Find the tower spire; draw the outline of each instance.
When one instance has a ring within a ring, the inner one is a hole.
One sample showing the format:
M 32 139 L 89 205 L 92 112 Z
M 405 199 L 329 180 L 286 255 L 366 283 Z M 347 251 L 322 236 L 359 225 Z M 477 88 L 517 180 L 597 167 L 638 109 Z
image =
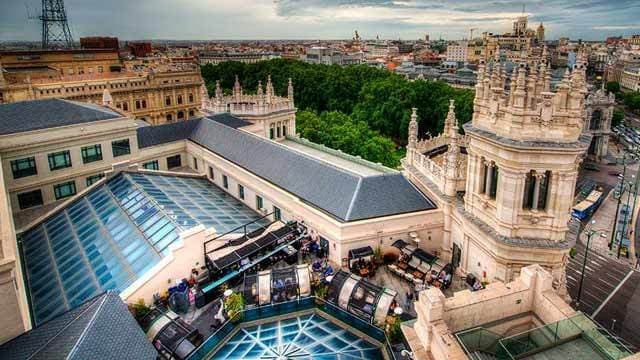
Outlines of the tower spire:
M 417 145 L 418 133 L 417 109 L 418 108 L 412 108 L 411 120 L 410 121 L 409 125 L 408 144 L 408 148 L 413 149 L 415 149 Z
M 294 90 L 291 77 L 288 80 L 288 87 L 287 89 L 288 99 L 292 104 L 294 100 Z M 357 36 L 357 32 L 356 30 L 356 34 Z

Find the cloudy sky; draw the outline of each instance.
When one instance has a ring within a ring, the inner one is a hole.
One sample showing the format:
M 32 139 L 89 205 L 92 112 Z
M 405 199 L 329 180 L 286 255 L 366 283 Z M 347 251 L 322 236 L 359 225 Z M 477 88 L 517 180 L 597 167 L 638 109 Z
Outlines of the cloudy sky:
M 124 40 L 141 39 L 340 39 L 351 37 L 356 28 L 363 38 L 374 38 L 377 34 L 382 38 L 420 39 L 428 32 L 432 38 L 458 39 L 468 35 L 470 28 L 477 28 L 476 34 L 483 31 L 502 32 L 510 30 L 511 20 L 522 13 L 522 2 L 503 0 L 232 0 L 65 0 L 70 26 L 75 38 L 91 35 L 114 35 Z M 573 39 L 600 39 L 612 35 L 640 33 L 640 0 L 534 0 L 526 2 L 525 12 L 530 15 L 530 28 L 542 21 L 547 29 L 547 38 L 569 36 Z M 39 40 L 40 28 L 37 20 L 27 20 L 27 14 L 35 15 L 39 12 L 40 0 L 0 0 L 0 40 Z

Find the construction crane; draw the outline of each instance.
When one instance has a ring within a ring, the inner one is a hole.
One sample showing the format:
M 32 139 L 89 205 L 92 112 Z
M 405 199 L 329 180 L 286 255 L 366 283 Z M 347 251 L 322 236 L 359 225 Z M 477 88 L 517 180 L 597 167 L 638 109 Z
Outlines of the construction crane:
M 471 28 L 469 29 L 470 33 L 469 41 L 472 41 L 473 39 L 473 35 L 474 31 L 478 29 L 479 28 Z

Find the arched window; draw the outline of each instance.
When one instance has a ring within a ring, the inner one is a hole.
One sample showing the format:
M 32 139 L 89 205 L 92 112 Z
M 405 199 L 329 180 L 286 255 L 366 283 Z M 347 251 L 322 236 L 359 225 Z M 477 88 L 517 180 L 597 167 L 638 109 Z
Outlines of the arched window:
M 183 99 L 182 95 L 178 95 L 177 98 L 177 102 L 178 104 L 182 104 L 183 103 Z
M 523 199 L 523 209 L 545 210 L 547 205 L 552 171 L 538 172 L 532 170 L 526 175 Z
M 188 96 L 188 99 L 189 103 L 193 103 L 194 101 L 194 96 L 191 92 Z
M 142 101 L 142 108 L 146 108 L 147 106 L 146 100 L 144 98 Z
M 190 118 L 195 116 L 195 114 L 194 110 L 189 110 L 189 116 Z
M 166 106 L 170 106 L 171 104 L 171 98 L 170 96 L 166 96 L 165 98 L 165 102 Z
M 532 170 L 526 174 L 524 190 L 523 203 L 523 209 L 530 209 L 533 207 L 533 203 L 535 183 L 535 171 Z
M 171 122 L 173 121 L 172 114 L 167 114 L 166 117 L 167 122 Z
M 122 108 L 124 111 L 128 111 L 128 102 L 123 102 L 122 104 Z
M 184 119 L 184 113 L 183 111 L 179 111 L 177 114 L 177 119 L 179 120 Z

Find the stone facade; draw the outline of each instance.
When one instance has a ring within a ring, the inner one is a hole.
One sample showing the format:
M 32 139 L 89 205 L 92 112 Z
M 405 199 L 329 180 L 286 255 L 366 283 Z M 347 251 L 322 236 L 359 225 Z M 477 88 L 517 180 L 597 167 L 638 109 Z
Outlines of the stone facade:
M 214 96 L 209 98 L 206 93 L 206 88 L 202 93 L 202 106 L 203 110 L 214 113 L 228 112 L 252 123 L 253 124 L 249 130 L 257 135 L 274 140 L 283 140 L 288 135 L 296 135 L 295 120 L 294 89 L 290 78 L 289 80 L 286 97 L 276 96 L 270 75 L 268 77 L 264 91 L 260 80 L 255 95 L 245 94 L 237 75 L 232 95 L 225 96 L 217 80 Z
M 481 279 L 507 281 L 517 278 L 523 265 L 539 264 L 550 271 L 554 278 L 554 285 L 561 293 L 565 293 L 565 268 L 569 249 L 575 240 L 575 231 L 570 225 L 570 212 L 579 165 L 590 141 L 590 135 L 583 133 L 586 89 L 584 54 L 580 58 L 573 71 L 567 73 L 555 92 L 550 91 L 550 73 L 545 50 L 542 62 L 523 63 L 507 78 L 499 61 L 495 60 L 490 70 L 481 64 L 478 73 L 473 120 L 464 126 L 466 137 L 459 136 L 452 103 L 443 135 L 422 142 L 417 139 L 417 123 L 411 122 L 407 155 L 403 162 L 406 176 L 417 186 L 436 200 L 443 211 L 444 234 L 441 249 L 463 273 L 472 273 Z
M 607 154 L 609 138 L 611 131 L 611 123 L 613 115 L 613 111 L 615 106 L 615 97 L 613 93 L 607 95 L 605 90 L 601 88 L 587 97 L 586 104 L 584 131 L 592 136 L 591 144 L 588 150 L 587 156 L 593 160 L 598 162 L 602 162 Z

